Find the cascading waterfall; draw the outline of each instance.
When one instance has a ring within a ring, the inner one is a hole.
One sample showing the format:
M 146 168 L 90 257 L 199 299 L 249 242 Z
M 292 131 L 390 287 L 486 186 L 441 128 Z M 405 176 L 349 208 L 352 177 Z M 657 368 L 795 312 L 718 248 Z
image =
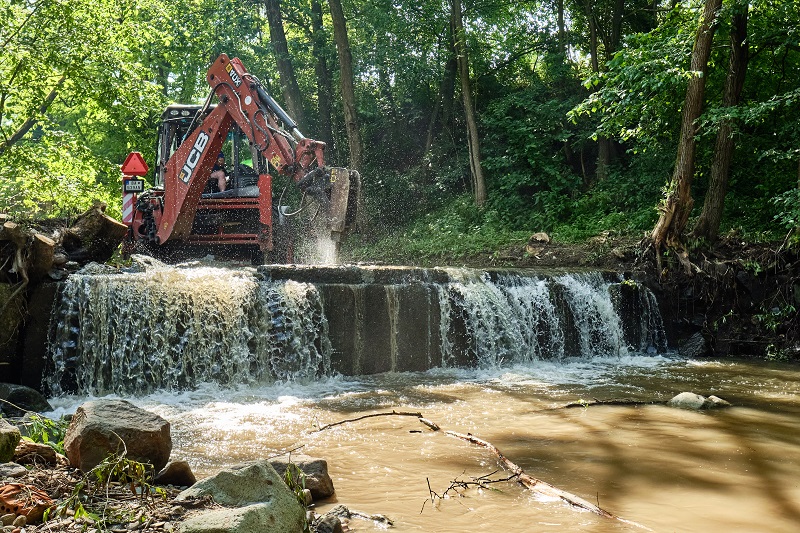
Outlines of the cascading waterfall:
M 84 271 L 68 278 L 53 309 L 45 387 L 54 395 L 66 392 L 143 394 L 157 389 L 182 390 L 209 381 L 230 385 L 255 382 L 311 380 L 322 375 L 427 369 L 436 366 L 495 366 L 530 363 L 544 359 L 623 355 L 629 352 L 661 352 L 667 346 L 654 295 L 642 285 L 607 274 L 595 273 L 548 275 L 537 273 L 443 269 L 424 270 L 372 267 L 334 267 L 298 270 L 287 267 L 264 267 L 260 270 L 150 264 L 136 272 Z
M 604 281 L 599 272 L 579 274 L 568 274 L 555 279 L 556 283 L 564 289 L 566 298 L 573 315 L 580 353 L 600 355 L 625 355 L 629 352 L 625 341 L 621 319 L 615 308 L 608 290 L 611 284 Z
M 469 359 L 474 361 L 478 366 L 495 366 L 509 362 L 522 363 L 543 358 L 563 358 L 565 354 L 561 321 L 552 301 L 547 280 L 502 273 L 494 282 L 486 272 L 464 271 L 449 271 L 455 278 L 448 286 L 450 310 L 455 309 L 464 323 L 468 342 Z M 448 347 L 452 352 L 452 344 Z
M 330 373 L 326 327 L 319 296 L 314 285 L 289 281 L 260 284 L 251 272 L 206 267 L 181 269 L 156 266 L 140 273 L 80 274 L 70 277 L 54 310 L 49 347 L 51 365 L 45 383 L 53 395 L 72 389 L 86 393 L 144 393 L 159 389 L 185 389 L 201 382 L 232 384 L 276 379 L 289 380 L 309 379 Z

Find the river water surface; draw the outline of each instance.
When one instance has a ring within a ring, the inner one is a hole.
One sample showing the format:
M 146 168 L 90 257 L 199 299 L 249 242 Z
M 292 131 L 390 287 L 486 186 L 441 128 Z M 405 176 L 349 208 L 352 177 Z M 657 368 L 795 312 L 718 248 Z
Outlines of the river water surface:
M 576 510 L 561 502 L 542 500 L 515 482 L 491 484 L 491 490 L 465 489 L 432 503 L 429 488 L 442 495 L 454 480 L 467 480 L 497 471 L 493 478 L 505 476 L 495 456 L 483 448 L 431 430 L 410 416 L 373 417 L 315 432 L 319 426 L 364 415 L 392 411 L 417 411 L 447 430 L 471 434 L 490 442 L 531 475 L 582 497 L 615 514 L 659 532 L 800 532 L 800 367 L 731 362 L 685 361 L 652 354 L 556 361 L 538 361 L 522 366 L 475 369 L 435 369 L 422 373 L 390 373 L 358 378 L 326 377 L 314 382 L 226 388 L 206 383 L 189 392 L 157 393 L 129 400 L 168 419 L 172 424 L 173 459 L 186 459 L 200 478 L 239 462 L 272 456 L 290 450 L 327 459 L 336 490 L 335 499 L 317 505 L 320 513 L 339 503 L 361 512 L 383 514 L 394 521 L 394 531 L 593 532 L 643 531 L 634 526 Z M 733 403 L 732 408 L 707 411 L 687 411 L 660 405 L 601 405 L 563 409 L 567 403 L 621 398 L 662 402 L 683 391 L 717 395 Z M 52 399 L 57 414 L 71 412 L 88 397 L 69 396 Z M 379 525 L 355 519 L 350 525 L 357 531 L 383 531 Z

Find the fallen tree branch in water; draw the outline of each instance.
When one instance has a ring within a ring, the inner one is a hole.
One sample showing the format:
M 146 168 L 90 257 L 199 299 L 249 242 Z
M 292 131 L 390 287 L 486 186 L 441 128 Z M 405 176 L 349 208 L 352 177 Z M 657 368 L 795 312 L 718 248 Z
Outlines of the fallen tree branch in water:
M 498 448 L 489 442 L 469 434 L 463 434 L 451 431 L 444 431 L 448 435 L 481 446 L 489 450 L 497 456 L 503 466 L 511 472 L 518 482 L 530 490 L 547 497 L 558 499 L 567 503 L 574 507 L 589 511 L 603 517 L 617 520 L 636 527 L 650 531 L 646 526 L 621 518 L 578 496 L 565 491 L 529 475 L 520 467 L 503 455 Z
M 440 427 L 434 422 L 426 418 L 420 416 L 419 421 L 434 431 L 439 431 Z
M 386 416 L 411 416 L 419 419 L 424 420 L 423 415 L 418 412 L 412 412 L 394 411 L 391 412 L 375 413 L 350 419 L 347 419 L 336 422 L 318 427 L 316 431 L 321 431 L 329 428 L 347 423 L 353 422 L 368 418 Z
M 494 483 L 515 480 L 533 492 L 563 501 L 574 507 L 588 511 L 603 517 L 613 519 L 648 531 L 652 530 L 638 523 L 621 518 L 578 496 L 565 491 L 527 474 L 523 469 L 507 458 L 494 445 L 471 434 L 463 434 L 447 430 L 445 434 L 483 447 L 494 453 L 499 459 L 501 464 L 512 473 L 508 478 L 495 480 L 488 479 L 496 472 L 468 481 L 457 480 L 452 481 L 450 486 L 440 496 L 428 485 L 431 501 L 442 498 L 451 490 L 457 492 L 458 488 L 466 489 L 471 486 L 486 488 L 490 483 Z M 369 418 L 385 416 L 409 416 L 414 417 L 434 431 L 440 431 L 440 426 L 434 422 L 424 417 L 418 412 L 393 411 L 389 412 L 375 413 L 340 421 L 319 427 L 316 431 L 320 431 L 336 426 Z M 574 404 L 579 406 L 584 404 Z
M 571 403 L 561 406 L 546 410 L 553 410 L 565 408 L 587 407 L 597 405 L 633 406 L 644 405 L 663 405 L 667 403 L 667 401 L 655 400 L 638 400 L 626 398 L 616 399 L 601 400 L 594 398 L 591 400 L 582 400 L 578 402 Z
M 461 496 L 459 489 L 465 490 L 474 487 L 485 489 L 491 489 L 490 485 L 496 483 L 507 482 L 515 479 L 516 475 L 513 474 L 505 478 L 495 479 L 491 479 L 491 476 L 497 473 L 497 469 L 496 471 L 477 477 L 471 477 L 471 480 L 462 480 L 458 478 L 454 479 L 449 486 L 441 495 L 432 489 L 428 477 L 426 479 L 429 490 L 430 498 L 431 503 L 435 505 L 437 501 L 445 498 L 452 491 L 457 495 Z M 424 501 L 420 514 L 423 512 L 428 500 Z

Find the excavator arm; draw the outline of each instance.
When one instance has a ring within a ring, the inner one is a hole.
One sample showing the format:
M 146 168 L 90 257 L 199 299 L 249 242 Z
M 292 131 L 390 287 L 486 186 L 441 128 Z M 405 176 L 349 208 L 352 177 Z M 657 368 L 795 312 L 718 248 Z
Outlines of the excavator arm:
M 194 221 L 208 177 L 231 127 L 235 123 L 249 141 L 253 154 L 261 154 L 275 172 L 292 178 L 304 192 L 318 201 L 325 211 L 332 238 L 338 242 L 345 230 L 348 211 L 348 199 L 354 195 L 350 185 L 358 182 L 358 173 L 345 169 L 325 168 L 324 155 L 325 143 L 306 138 L 296 124 L 268 93 L 258 79 L 247 71 L 239 59 L 221 54 L 209 69 L 206 78 L 212 90 L 204 110 L 215 95 L 219 102 L 210 113 L 199 112 L 187 136 L 166 163 L 162 195 L 156 202 L 151 196 L 147 209 L 156 214 L 152 217 L 150 239 L 159 244 L 169 241 L 190 239 Z M 259 245 L 264 251 L 272 249 L 272 178 L 268 168 L 258 168 L 258 157 L 253 157 L 254 169 L 258 175 Z M 224 235 L 218 242 L 225 244 Z

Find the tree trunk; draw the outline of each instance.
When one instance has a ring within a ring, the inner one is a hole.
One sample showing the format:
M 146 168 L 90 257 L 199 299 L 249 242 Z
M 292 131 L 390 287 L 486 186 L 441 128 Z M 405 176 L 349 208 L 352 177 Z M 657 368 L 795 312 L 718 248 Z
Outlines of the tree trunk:
M 622 24 L 624 12 L 624 0 L 616 0 L 614 6 L 612 17 L 612 25 L 610 42 L 605 51 L 606 59 L 611 60 L 618 49 L 621 41 L 622 33 Z
M 312 31 L 312 53 L 315 58 L 315 72 L 317 80 L 317 90 L 319 121 L 319 138 L 331 147 L 333 141 L 332 120 L 332 78 L 328 64 L 325 49 L 326 38 L 324 30 L 322 8 L 319 0 L 312 0 L 311 9 Z
M 481 207 L 485 204 L 487 192 L 481 166 L 480 151 L 480 144 L 471 92 L 471 87 L 469 75 L 469 66 L 465 36 L 461 10 L 461 0 L 452 0 L 451 5 L 454 31 L 463 101 L 467 126 L 468 142 L 473 189 L 476 206 Z
M 345 18 L 340 0 L 329 0 L 329 4 L 331 13 L 341 72 L 341 88 L 344 111 L 344 116 L 350 151 L 350 168 L 361 171 L 363 159 L 361 138 L 355 98 L 352 59 Z M 359 212 L 364 211 L 359 208 Z
M 289 53 L 287 41 L 284 30 L 280 4 L 280 0 L 265 0 L 271 42 L 276 58 L 276 64 L 279 75 L 279 81 L 284 102 L 290 115 L 302 130 L 305 120 L 301 95 Z
M 596 74 L 599 73 L 598 38 L 597 24 L 595 18 L 592 0 L 586 0 L 585 7 L 589 28 L 590 63 L 592 72 Z M 608 168 L 610 164 L 610 142 L 608 138 L 604 136 L 598 136 L 597 140 L 598 150 L 596 165 L 595 176 L 598 181 L 604 181 L 608 176 Z
M 564 8 L 564 0 L 557 0 L 557 14 L 558 36 L 559 52 L 565 56 L 566 56 L 567 52 L 566 35 L 565 27 Z
M 721 124 L 716 139 L 709 186 L 701 214 L 693 230 L 693 236 L 713 241 L 717 238 L 721 221 L 730 173 L 730 165 L 734 149 L 733 124 L 730 119 L 724 119 Z M 737 7 L 741 10 L 733 14 L 730 39 L 731 43 L 728 69 L 723 96 L 723 107 L 729 108 L 739 104 L 746 75 L 748 60 L 747 26 L 748 22 L 749 1 L 745 0 L 744 4 Z
M 38 121 L 38 116 L 30 116 L 12 135 L 0 144 L 0 156 L 17 142 L 23 138 Z M 55 86 L 45 98 L 45 99 L 38 109 L 38 114 L 44 114 L 48 109 L 57 96 L 59 92 L 66 80 L 66 74 L 61 76 Z
M 458 69 L 457 57 L 453 37 L 452 21 L 449 25 L 446 48 L 448 56 L 445 66 L 442 80 L 440 86 L 437 102 L 431 116 L 429 125 L 424 153 L 429 152 L 438 133 L 442 130 L 446 130 L 450 129 L 450 123 L 452 120 L 456 73 Z
M 689 80 L 682 115 L 682 122 L 675 167 L 664 201 L 660 208 L 660 217 L 653 230 L 652 237 L 656 250 L 660 252 L 663 246 L 676 247 L 680 244 L 681 236 L 690 215 L 693 204 L 691 189 L 695 167 L 695 122 L 702 112 L 707 65 L 717 21 L 717 13 L 721 7 L 723 0 L 706 0 L 702 21 L 698 30 L 691 57 L 691 72 L 700 73 Z
M 31 241 L 29 255 L 29 264 L 28 271 L 31 279 L 39 279 L 49 272 L 54 267 L 54 253 L 56 244 L 52 239 L 42 234 L 35 233 Z
M 104 214 L 105 204 L 99 204 L 80 215 L 70 227 L 63 234 L 62 244 L 70 259 L 83 264 L 92 261 L 103 263 L 110 259 L 121 243 L 129 228 L 120 222 Z

